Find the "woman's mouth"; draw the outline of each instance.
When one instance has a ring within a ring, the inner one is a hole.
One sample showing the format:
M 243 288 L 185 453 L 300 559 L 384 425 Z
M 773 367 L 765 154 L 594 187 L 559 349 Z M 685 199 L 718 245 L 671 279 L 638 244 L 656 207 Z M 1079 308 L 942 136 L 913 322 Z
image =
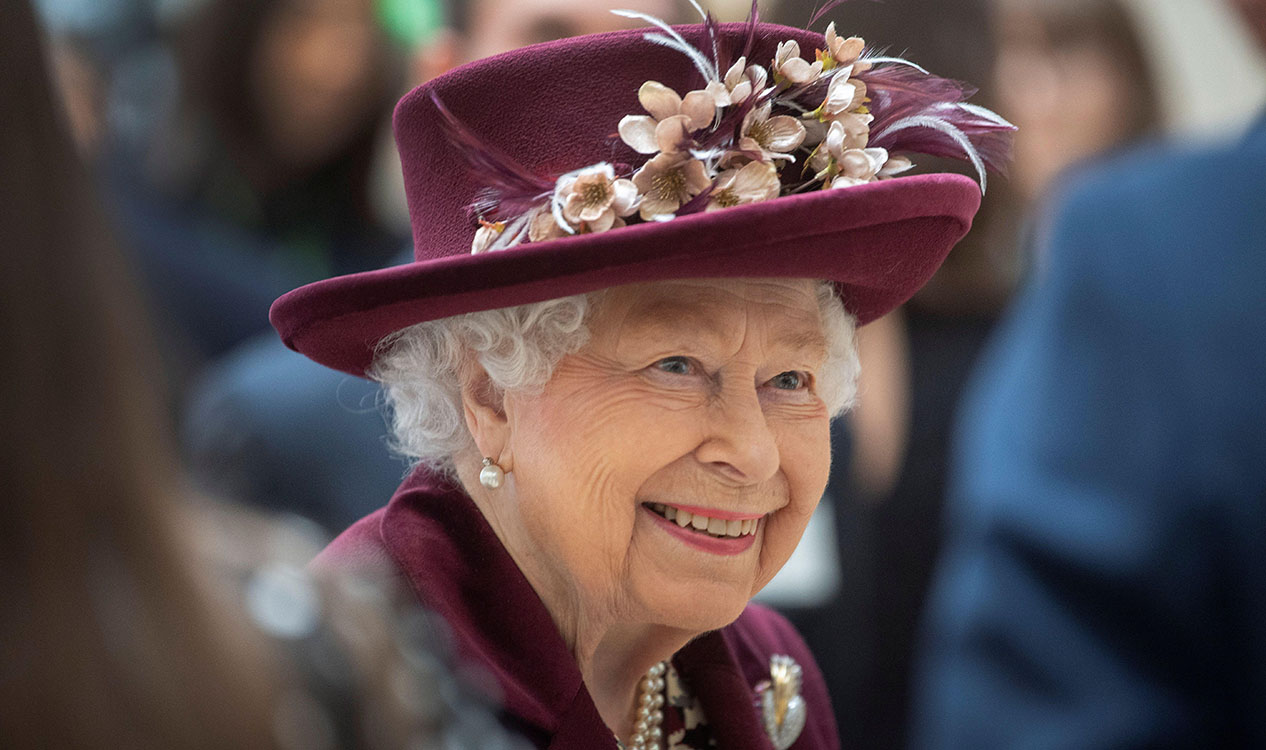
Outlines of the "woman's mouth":
M 758 527 L 760 518 L 737 519 L 725 519 L 714 517 L 672 506 L 656 503 L 642 504 L 652 512 L 683 529 L 692 529 L 697 532 L 716 538 L 737 538 L 753 535 Z

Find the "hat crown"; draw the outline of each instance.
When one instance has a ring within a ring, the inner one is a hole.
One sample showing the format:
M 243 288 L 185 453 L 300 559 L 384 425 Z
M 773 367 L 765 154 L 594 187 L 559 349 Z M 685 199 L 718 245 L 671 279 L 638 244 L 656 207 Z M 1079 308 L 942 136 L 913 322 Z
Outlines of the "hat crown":
M 394 128 L 400 154 L 417 261 L 469 253 L 476 226 L 467 208 L 486 185 L 472 170 L 459 145 L 452 143 L 431 97 L 432 93 L 482 142 L 506 154 L 533 173 L 556 176 L 600 161 L 634 168 L 647 159 L 621 142 L 616 129 L 623 116 L 645 114 L 638 100 L 638 88 L 648 80 L 658 81 L 683 95 L 707 83 L 684 55 L 644 39 L 647 29 L 635 29 L 561 40 L 523 48 L 461 66 L 416 88 L 395 109 Z M 806 53 L 824 44 L 822 34 L 770 24 L 757 24 L 748 63 L 768 66 L 780 41 L 795 40 Z M 718 43 L 723 59 L 735 59 L 744 52 L 747 24 L 718 24 Z M 689 43 L 708 50 L 702 24 L 674 27 Z

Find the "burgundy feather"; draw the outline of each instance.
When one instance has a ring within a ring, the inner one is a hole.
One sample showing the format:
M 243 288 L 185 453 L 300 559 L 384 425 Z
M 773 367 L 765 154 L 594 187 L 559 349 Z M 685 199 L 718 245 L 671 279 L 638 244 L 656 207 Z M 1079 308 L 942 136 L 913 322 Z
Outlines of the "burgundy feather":
M 746 99 L 737 106 L 728 108 L 726 113 L 713 131 L 708 134 L 699 142 L 698 147 L 705 150 L 719 147 L 727 143 L 738 139 L 743 121 L 749 112 L 763 101 L 760 93 L 754 91 Z
M 486 186 L 476 197 L 470 208 L 476 218 L 487 215 L 502 209 L 508 214 L 518 213 L 539 202 L 540 196 L 552 192 L 555 181 L 532 172 L 498 149 L 484 142 L 452 114 L 433 90 L 430 96 L 440 115 L 442 125 L 451 142 L 460 150 L 470 169 Z
M 746 20 L 746 26 L 744 36 L 745 40 L 742 55 L 750 61 L 754 46 L 757 23 L 759 23 L 759 11 L 758 4 L 759 0 L 752 0 L 748 16 Z
M 913 152 L 948 158 L 964 158 L 963 148 L 945 133 L 928 127 L 916 127 L 889 133 L 884 132 L 890 125 L 910 117 L 929 116 L 938 119 L 960 130 L 978 151 L 982 161 L 989 170 L 1004 174 L 1010 158 L 1015 128 L 954 105 L 964 102 L 977 91 L 964 83 L 924 73 L 912 67 L 899 64 L 884 64 L 857 75 L 866 85 L 870 102 L 869 107 L 875 119 L 871 126 L 871 145 L 895 152 Z
M 924 113 L 943 103 L 956 103 L 964 101 L 975 93 L 975 89 L 961 82 L 924 73 L 914 67 L 898 64 L 883 64 L 854 76 L 866 84 L 867 94 L 871 101 L 868 106 L 875 118 L 871 126 L 872 133 L 880 131 L 887 125 L 910 116 Z
M 953 116 L 939 118 L 960 129 L 979 153 L 981 159 L 990 171 L 1005 175 L 1010 160 L 1015 130 L 977 118 L 967 122 Z M 869 145 L 884 148 L 893 153 L 916 153 L 945 158 L 963 159 L 965 155 L 960 145 L 943 132 L 925 127 L 915 127 L 888 134 L 875 130 L 879 137 L 872 138 Z
M 718 75 L 723 77 L 731 64 L 726 60 L 724 66 L 721 58 L 718 29 L 716 20 L 710 10 L 705 14 L 704 21 L 705 37 L 706 37 L 712 57 L 712 61 L 718 72 Z
M 703 212 L 707 207 L 709 203 L 716 184 L 713 183 L 680 207 L 675 213 L 676 216 L 682 216 L 690 214 Z
M 805 28 L 807 29 L 823 17 L 828 12 L 849 0 L 830 0 L 825 5 L 815 11 L 811 17 Z M 882 0 L 871 0 L 875 2 L 879 2 Z

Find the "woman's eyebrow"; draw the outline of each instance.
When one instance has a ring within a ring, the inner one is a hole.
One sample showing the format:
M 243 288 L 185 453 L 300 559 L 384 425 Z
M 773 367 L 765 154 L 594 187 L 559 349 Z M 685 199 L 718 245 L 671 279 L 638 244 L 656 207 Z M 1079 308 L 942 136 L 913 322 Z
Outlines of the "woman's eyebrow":
M 692 336 L 700 336 L 712 341 L 724 341 L 729 339 L 733 332 L 732 328 L 717 316 L 709 313 L 705 306 L 675 302 L 672 317 L 668 318 L 654 308 L 644 308 L 639 315 L 630 316 L 624 320 L 625 335 L 639 339 L 649 339 L 657 343 L 669 343 L 682 341 L 684 328 L 690 327 Z M 797 354 L 808 354 L 825 359 L 828 349 L 826 336 L 819 328 L 795 326 L 777 332 L 770 343 L 771 347 Z

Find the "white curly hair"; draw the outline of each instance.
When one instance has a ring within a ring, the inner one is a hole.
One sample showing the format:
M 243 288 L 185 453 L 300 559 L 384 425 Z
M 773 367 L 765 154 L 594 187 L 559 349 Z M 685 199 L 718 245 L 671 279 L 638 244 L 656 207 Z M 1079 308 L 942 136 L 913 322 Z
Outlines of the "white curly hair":
M 588 321 L 601 302 L 602 291 L 518 306 L 471 313 L 415 324 L 380 341 L 369 375 L 381 383 L 391 425 L 393 449 L 412 461 L 451 475 L 454 471 L 454 457 L 473 447 L 473 440 L 465 424 L 460 390 L 463 370 L 472 359 L 484 368 L 492 384 L 503 392 L 529 392 L 543 387 L 562 358 L 581 349 L 589 340 Z M 856 319 L 844 309 L 830 282 L 819 282 L 816 295 L 829 352 L 818 378 L 818 391 L 833 418 L 845 412 L 854 403 L 859 366 L 855 339 Z

